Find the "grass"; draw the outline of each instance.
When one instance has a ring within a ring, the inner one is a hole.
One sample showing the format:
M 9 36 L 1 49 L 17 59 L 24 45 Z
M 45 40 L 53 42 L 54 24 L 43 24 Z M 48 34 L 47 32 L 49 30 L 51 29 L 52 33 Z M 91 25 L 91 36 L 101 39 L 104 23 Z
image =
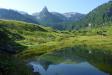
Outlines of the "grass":
M 28 58 L 40 55 L 45 53 L 54 51 L 55 50 L 59 50 L 63 48 L 70 47 L 72 47 L 79 44 L 84 45 L 92 47 L 90 48 L 95 48 L 104 49 L 108 51 L 112 51 L 111 48 L 112 50 L 111 44 L 112 44 L 111 40 L 112 42 L 112 26 L 100 27 L 88 29 L 84 29 L 77 31 L 70 31 L 72 32 L 66 31 L 56 31 L 52 29 L 47 27 L 43 27 L 38 25 L 22 22 L 8 21 L 0 21 L 0 26 L 5 28 L 16 35 L 14 36 L 16 40 L 16 42 L 27 47 L 27 49 L 23 51 L 19 54 L 18 55 L 19 57 L 24 58 Z M 17 36 L 17 35 L 21 35 L 22 37 L 22 38 Z M 107 35 L 104 35 L 105 34 Z
M 51 31 L 51 29 L 46 31 L 46 32 L 36 30 L 31 32 L 30 30 L 21 30 L 21 32 L 17 30 L 14 30 L 18 33 L 16 34 L 20 34 L 25 38 L 22 40 L 17 40 L 16 42 L 26 46 L 28 47 L 27 50 L 25 50 L 18 55 L 19 57 L 25 59 L 23 58 L 28 58 L 36 56 L 39 56 L 45 53 L 54 51 L 55 50 L 59 50 L 63 48 L 70 47 L 72 47 L 79 44 L 80 46 L 80 44 L 90 46 L 92 48 L 96 48 L 105 50 L 110 51 L 112 51 L 112 45 L 111 47 L 112 41 L 111 43 L 112 39 L 112 35 L 111 37 L 112 29 L 111 31 L 112 27 L 112 26 L 106 26 L 108 27 L 100 28 L 94 28 L 85 32 L 85 30 L 79 31 L 79 32 L 77 31 L 73 32 L 63 31 L 59 32 L 61 31 L 54 32 L 56 31 Z M 103 32 L 100 34 L 97 32 L 105 30 L 106 32 L 106 36 L 103 35 Z

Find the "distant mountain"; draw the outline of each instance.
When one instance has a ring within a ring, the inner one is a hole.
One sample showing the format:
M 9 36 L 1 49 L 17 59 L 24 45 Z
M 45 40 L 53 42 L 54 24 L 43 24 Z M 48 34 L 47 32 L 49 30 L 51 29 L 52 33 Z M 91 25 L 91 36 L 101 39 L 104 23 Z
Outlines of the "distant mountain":
M 63 14 L 56 12 L 51 12 L 51 13 L 61 19 L 63 20 L 61 21 L 66 21 L 67 20 L 66 16 L 63 15 Z
M 44 7 L 41 12 L 38 13 L 35 13 L 33 15 L 38 20 L 39 23 L 43 25 L 50 26 L 57 29 L 61 29 L 63 25 L 62 24 L 64 24 L 64 22 L 75 22 L 75 21 L 79 21 L 80 19 L 84 18 L 85 15 L 84 14 L 80 14 L 80 13 L 74 13 L 73 11 L 72 13 L 70 12 L 70 13 L 64 13 L 64 14 L 58 13 L 58 12 L 50 12 L 48 10 L 47 7 Z M 62 26 L 61 25 L 62 25 Z
M 51 13 L 51 12 L 48 11 L 47 7 L 44 7 L 40 13 L 36 13 L 32 15 L 37 18 L 38 22 L 43 25 L 54 26 L 56 23 L 63 22 L 63 19 L 56 15 Z
M 31 23 L 36 23 L 37 25 L 37 23 L 45 26 L 49 26 L 54 28 L 57 29 L 62 30 L 66 29 L 70 29 L 72 28 L 71 23 L 71 22 L 75 22 L 80 20 L 86 16 L 83 14 L 72 12 L 65 13 L 61 14 L 63 13 L 53 12 L 49 12 L 47 8 L 48 7 L 44 7 L 41 12 L 37 13 L 32 14 L 34 15 L 30 15 L 27 13 L 22 11 L 18 11 L 10 9 L 8 9 L 0 8 L 0 19 L 8 20 L 12 20 L 23 21 Z
M 26 13 L 24 13 L 24 14 L 14 10 L 8 9 L 6 9 L 0 8 L 0 19 L 10 20 L 14 20 L 23 21 L 31 23 L 38 23 L 36 19 L 30 15 L 29 15 Z
M 69 22 L 79 21 L 80 20 L 84 17 L 85 17 L 85 15 L 80 13 L 70 12 L 66 13 L 64 13 L 64 15 L 67 19 Z

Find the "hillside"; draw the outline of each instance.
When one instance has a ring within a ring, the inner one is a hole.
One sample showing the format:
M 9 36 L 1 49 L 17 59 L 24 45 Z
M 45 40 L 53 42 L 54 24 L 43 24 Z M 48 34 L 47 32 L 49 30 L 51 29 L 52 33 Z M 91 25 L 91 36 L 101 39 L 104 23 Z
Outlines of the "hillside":
M 104 24 L 112 21 L 112 3 L 110 0 L 109 2 L 102 5 L 98 7 L 92 11 L 88 14 L 85 20 L 86 23 L 91 23 L 93 26 L 98 25 L 102 25 L 100 24 L 104 25 Z
M 94 9 L 85 16 L 86 17 L 81 20 L 82 21 L 71 23 L 74 29 L 79 29 L 83 27 L 88 27 L 89 26 L 93 27 L 100 26 L 109 25 L 107 24 L 111 23 L 112 19 L 112 1 L 110 1 L 108 2 L 103 4 Z

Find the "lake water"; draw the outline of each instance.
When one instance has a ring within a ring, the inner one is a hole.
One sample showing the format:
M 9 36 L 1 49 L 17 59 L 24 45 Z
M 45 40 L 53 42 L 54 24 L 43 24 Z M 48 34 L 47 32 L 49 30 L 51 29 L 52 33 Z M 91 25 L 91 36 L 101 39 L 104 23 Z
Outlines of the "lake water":
M 35 59 L 31 61 L 30 62 L 29 64 L 33 66 L 33 71 L 36 72 L 40 73 L 42 75 L 112 75 L 112 56 L 111 52 L 100 50 L 91 50 L 87 49 L 87 50 L 78 49 L 73 47 L 74 48 L 68 48 L 61 50 L 56 51 L 54 52 L 45 54 L 40 57 Z M 79 46 L 78 48 L 80 48 Z
M 29 64 L 33 66 L 33 71 L 35 72 L 39 72 L 40 74 L 41 75 L 110 75 L 106 73 L 101 71 L 101 70 L 98 69 L 93 66 L 87 62 L 76 63 L 68 64 L 61 63 L 57 64 L 50 64 L 44 65 L 46 64 L 42 65 L 42 64 L 38 62 L 34 62 L 33 61 L 29 63 Z

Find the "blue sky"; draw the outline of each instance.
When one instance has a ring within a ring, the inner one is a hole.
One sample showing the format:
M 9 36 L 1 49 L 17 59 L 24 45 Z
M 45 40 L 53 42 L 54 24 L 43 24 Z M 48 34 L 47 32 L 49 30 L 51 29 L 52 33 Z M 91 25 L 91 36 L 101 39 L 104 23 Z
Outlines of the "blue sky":
M 20 11 L 24 11 L 30 13 L 30 14 L 36 12 L 40 12 L 44 6 L 47 6 L 50 12 L 51 11 L 63 13 L 68 12 L 76 12 L 85 13 L 85 14 L 89 12 L 93 9 L 102 4 L 109 1 L 110 0 L 0 0 L 0 8 L 5 8 L 18 10 Z

